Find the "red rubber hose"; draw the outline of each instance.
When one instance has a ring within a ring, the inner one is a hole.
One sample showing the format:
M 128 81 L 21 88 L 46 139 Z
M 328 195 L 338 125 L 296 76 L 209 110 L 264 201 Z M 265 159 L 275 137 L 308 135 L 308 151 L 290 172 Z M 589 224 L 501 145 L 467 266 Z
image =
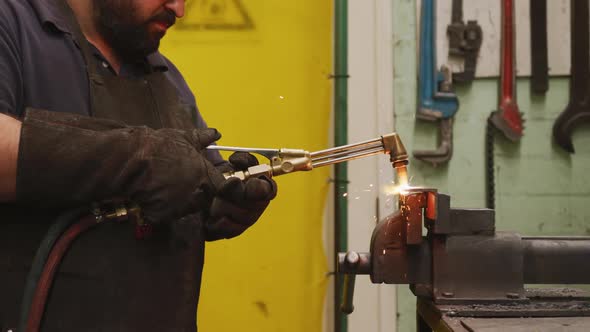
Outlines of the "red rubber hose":
M 31 305 L 26 327 L 26 332 L 38 332 L 43 316 L 49 292 L 51 288 L 55 274 L 63 257 L 72 243 L 79 235 L 97 224 L 95 216 L 87 216 L 66 230 L 53 247 L 40 277 Z

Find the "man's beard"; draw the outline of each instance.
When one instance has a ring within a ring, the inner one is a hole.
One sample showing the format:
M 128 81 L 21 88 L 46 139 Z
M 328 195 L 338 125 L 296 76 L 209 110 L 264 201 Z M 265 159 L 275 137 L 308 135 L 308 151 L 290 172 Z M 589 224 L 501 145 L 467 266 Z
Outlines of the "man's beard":
M 94 18 L 98 31 L 113 50 L 125 62 L 135 62 L 143 60 L 146 56 L 158 50 L 160 41 L 164 34 L 163 32 L 150 32 L 148 28 L 151 22 L 163 22 L 170 26 L 175 23 L 175 15 L 171 12 L 165 10 L 142 22 L 136 15 L 137 11 L 131 0 L 94 0 Z

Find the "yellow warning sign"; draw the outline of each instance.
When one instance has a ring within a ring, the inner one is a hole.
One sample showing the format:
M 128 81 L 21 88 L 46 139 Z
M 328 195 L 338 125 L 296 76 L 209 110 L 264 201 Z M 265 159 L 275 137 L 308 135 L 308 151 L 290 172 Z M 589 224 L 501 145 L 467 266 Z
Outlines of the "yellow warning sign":
M 186 15 L 177 25 L 178 29 L 191 30 L 248 30 L 254 28 L 254 24 L 251 18 L 241 0 L 193 0 L 186 3 Z

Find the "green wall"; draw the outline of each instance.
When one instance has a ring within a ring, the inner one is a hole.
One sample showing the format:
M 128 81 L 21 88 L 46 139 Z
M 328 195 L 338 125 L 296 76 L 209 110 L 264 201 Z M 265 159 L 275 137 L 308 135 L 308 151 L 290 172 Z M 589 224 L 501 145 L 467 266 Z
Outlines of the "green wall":
M 570 155 L 564 152 L 552 142 L 551 133 L 555 118 L 564 110 L 569 98 L 567 78 L 551 78 L 550 89 L 545 97 L 533 96 L 530 91 L 529 78 L 520 78 L 517 83 L 518 103 L 526 120 L 525 134 L 520 143 L 513 144 L 497 134 L 495 149 L 496 199 L 496 226 L 498 230 L 514 231 L 527 235 L 590 235 L 590 126 L 580 126 L 573 137 L 576 154 Z M 478 208 L 485 207 L 485 191 L 484 146 L 486 119 L 497 106 L 498 81 L 494 79 L 481 79 L 466 87 L 455 87 L 461 104 L 454 126 L 454 154 L 450 164 L 435 168 L 412 158 L 410 165 L 411 184 L 435 187 L 441 192 L 451 194 L 451 206 Z M 435 125 L 415 121 L 417 83 L 416 30 L 415 0 L 394 1 L 394 82 L 396 129 L 403 139 L 407 149 L 435 149 L 437 142 L 437 129 Z M 406 286 L 398 286 L 398 332 L 415 331 L 415 298 Z

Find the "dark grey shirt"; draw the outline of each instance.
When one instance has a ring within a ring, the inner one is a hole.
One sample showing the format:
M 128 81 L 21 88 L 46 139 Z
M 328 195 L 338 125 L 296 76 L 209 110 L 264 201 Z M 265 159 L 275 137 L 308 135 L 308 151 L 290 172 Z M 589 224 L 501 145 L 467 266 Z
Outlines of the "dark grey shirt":
M 0 112 L 20 117 L 27 106 L 57 112 L 64 112 L 90 115 L 90 95 L 88 78 L 83 57 L 73 38 L 55 0 L 0 0 Z M 140 76 L 151 70 L 162 71 L 178 90 L 180 102 L 195 107 L 197 127 L 206 127 L 205 122 L 198 111 L 195 99 L 186 82 L 175 66 L 160 53 L 157 52 L 148 56 L 144 64 L 123 64 L 120 71 L 121 76 Z M 88 64 L 97 66 L 105 75 L 116 75 L 104 57 L 95 49 L 95 63 Z M 219 153 L 214 153 L 209 156 L 216 162 L 220 161 Z

